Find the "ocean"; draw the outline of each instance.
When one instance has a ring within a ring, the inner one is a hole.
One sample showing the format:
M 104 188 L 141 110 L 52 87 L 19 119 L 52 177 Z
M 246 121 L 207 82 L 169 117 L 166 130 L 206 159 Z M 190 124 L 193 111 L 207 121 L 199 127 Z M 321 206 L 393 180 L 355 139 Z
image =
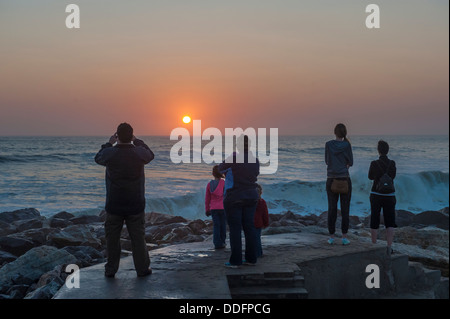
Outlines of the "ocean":
M 108 137 L 0 137 L 0 212 L 30 207 L 36 208 L 46 217 L 62 211 L 84 214 L 100 211 L 104 207 L 105 195 L 105 168 L 96 164 L 93 159 L 101 145 L 107 141 Z M 395 180 L 397 199 L 397 208 L 417 213 L 428 210 L 438 210 L 449 205 L 449 136 L 351 136 L 355 164 L 350 170 L 353 186 L 353 192 L 350 211 L 350 215 L 365 216 L 370 212 L 369 195 L 372 182 L 367 179 L 368 169 L 371 161 L 378 158 L 376 147 L 378 139 L 385 139 L 390 145 L 389 157 L 397 163 L 397 176 Z M 324 145 L 333 136 L 279 136 L 278 171 L 272 175 L 262 175 L 257 179 L 263 188 L 263 198 L 267 201 L 270 213 L 279 213 L 289 210 L 298 214 L 319 214 L 327 210 L 327 200 L 325 188 L 326 168 L 324 161 Z M 170 150 L 176 141 L 170 141 L 169 137 L 149 137 L 142 137 L 155 154 L 155 160 L 146 166 L 146 210 L 183 216 L 190 219 L 204 218 L 204 197 L 206 185 L 211 178 L 212 164 L 173 164 L 170 159 Z

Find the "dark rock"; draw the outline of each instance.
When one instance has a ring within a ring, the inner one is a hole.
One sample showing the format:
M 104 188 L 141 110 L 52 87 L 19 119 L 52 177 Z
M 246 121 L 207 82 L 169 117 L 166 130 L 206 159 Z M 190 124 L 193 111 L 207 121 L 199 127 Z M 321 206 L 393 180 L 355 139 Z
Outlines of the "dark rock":
M 56 266 L 62 264 L 70 264 L 76 262 L 76 258 L 65 250 L 59 249 L 49 246 L 40 246 L 32 249 L 15 260 L 3 266 L 0 270 L 0 287 L 9 287 L 16 284 L 26 284 L 30 285 L 41 277 L 45 273 L 51 270 Z
M 418 228 L 410 226 L 398 228 L 395 231 L 395 243 L 402 243 L 408 245 L 416 245 L 423 249 L 426 249 L 431 246 L 442 247 L 448 250 L 449 246 L 449 232 L 445 230 L 439 228 L 433 227 Z M 379 230 L 378 238 L 382 239 L 386 238 L 386 232 L 384 228 Z
M 50 299 L 57 293 L 61 286 L 56 280 L 52 281 L 47 285 L 39 288 L 27 294 L 24 299 Z
M 171 224 L 173 225 L 168 225 L 152 226 L 146 227 L 145 236 L 147 242 L 152 243 L 157 243 L 162 240 L 166 236 L 171 233 L 174 228 L 178 227 L 187 226 L 183 224 Z
M 300 216 L 300 220 L 298 221 L 304 225 L 308 226 L 315 225 L 317 224 L 319 220 L 319 216 L 313 214 L 309 214 L 309 215 Z
M 279 221 L 275 221 L 271 223 L 270 222 L 269 227 L 280 227 L 282 226 L 280 222 Z
M 66 272 L 67 264 L 60 264 L 53 269 L 56 270 L 60 273 L 60 277 L 65 283 L 66 278 L 72 273 L 72 271 L 68 272 Z
M 0 221 L 6 222 L 7 223 L 11 223 L 15 221 L 29 219 L 33 219 L 39 217 L 40 217 L 40 212 L 37 210 L 33 208 L 28 208 L 26 209 L 22 209 L 10 212 L 6 212 L 0 213 Z
M 4 264 L 4 263 L 8 263 L 13 261 L 18 258 L 17 257 L 17 256 L 11 254 L 11 253 L 5 251 L 1 251 L 0 249 L 0 266 Z
M 10 253 L 18 257 L 24 254 L 35 246 L 31 241 L 25 239 L 13 237 L 11 236 L 3 236 L 5 237 L 0 237 L 0 250 L 2 250 Z
M 213 222 L 210 220 L 206 220 L 205 222 L 206 226 L 203 230 L 203 235 L 212 235 L 213 233 Z
M 0 221 L 0 236 L 6 236 L 13 233 L 17 232 L 17 230 L 15 226 L 14 227 L 11 223 L 3 222 L 5 221 Z
M 95 235 L 100 241 L 102 245 L 106 245 L 106 239 L 104 226 L 99 228 L 95 230 Z
M 438 211 L 440 212 L 447 216 L 449 216 L 449 207 L 446 207 L 444 208 Z
M 104 258 L 103 253 L 94 248 L 90 246 L 69 246 L 63 248 L 63 249 L 77 258 L 76 264 L 80 267 L 85 267 L 90 266 L 97 263 L 103 262 Z
M 92 215 L 81 215 L 83 216 L 79 216 L 71 218 L 72 219 L 68 220 L 74 224 L 88 224 L 102 222 L 102 218 L 100 216 Z
M 438 211 L 426 211 L 419 214 L 415 215 L 413 219 L 413 223 L 416 224 L 428 226 L 434 226 L 442 229 L 449 230 L 449 216 L 442 212 Z
M 11 279 L 10 281 L 12 285 L 18 285 L 20 284 L 29 285 L 31 286 L 34 282 L 34 280 L 23 275 L 24 274 L 16 273 L 18 274 L 13 274 L 10 279 Z
M 201 235 L 203 232 L 204 234 L 204 230 L 207 226 L 206 223 L 202 220 L 200 219 L 198 219 L 191 222 L 187 225 L 192 231 L 195 235 Z
M 16 221 L 11 224 L 15 227 L 16 227 L 17 231 L 20 232 L 27 230 L 32 229 L 42 228 L 44 222 L 46 218 L 41 216 L 41 217 L 30 219 Z
M 272 225 L 265 229 L 263 229 L 262 234 L 265 235 L 271 235 L 285 233 L 289 233 L 302 232 L 303 225 L 299 224 L 300 225 L 280 226 L 272 226 Z
M 183 239 L 183 242 L 187 243 L 196 242 L 200 242 L 204 241 L 204 240 L 203 236 L 199 235 L 191 234 L 187 236 Z
M 423 257 L 413 257 L 409 256 L 409 261 L 418 262 L 419 262 L 429 269 L 433 269 L 440 270 L 443 277 L 449 277 L 449 264 L 448 260 L 442 259 L 437 259 L 439 260 Z
M 299 226 L 302 224 L 299 222 L 298 215 L 290 211 L 287 211 L 278 221 L 280 226 Z
M 76 216 L 72 214 L 64 211 L 59 213 L 58 213 L 52 216 L 52 218 L 65 219 L 67 220 L 72 218 Z
M 13 237 L 28 240 L 33 242 L 34 246 L 38 246 L 43 245 L 48 243 L 47 239 L 48 235 L 57 231 L 56 229 L 50 228 L 41 228 L 39 229 L 31 229 L 12 235 Z
M 95 237 L 89 226 L 85 225 L 73 225 L 61 230 L 53 233 L 48 236 L 49 242 L 56 247 L 61 248 L 68 246 L 89 246 L 97 248 L 101 246 L 100 240 Z
M 182 227 L 178 227 L 172 230 L 172 233 L 175 234 L 175 238 L 176 240 L 180 240 L 189 235 L 193 234 L 193 233 L 192 229 L 188 226 L 180 226 Z
M 50 220 L 50 227 L 55 228 L 59 228 L 59 229 L 67 227 L 74 224 L 69 220 L 68 219 L 56 218 L 52 217 Z
M 297 217 L 296 214 L 290 211 L 288 211 L 281 217 L 280 221 L 287 221 L 285 220 L 297 221 Z
M 19 284 L 21 285 L 15 285 L 11 286 L 7 292 L 11 299 L 23 299 L 27 293 L 29 286 L 24 284 Z
M 189 235 L 193 235 L 192 229 L 185 225 L 182 225 L 182 226 L 174 228 L 161 239 L 158 243 L 169 243 L 182 242 Z
M 54 269 L 43 274 L 39 279 L 36 286 L 34 287 L 37 289 L 41 287 L 45 286 L 49 284 L 53 281 L 57 281 L 55 282 L 60 286 L 64 284 L 64 280 L 61 277 L 61 267 L 57 265 Z
M 290 226 L 300 226 L 305 223 L 303 223 L 303 217 L 290 211 L 285 212 L 287 213 L 281 214 L 269 214 L 269 224 L 271 227 Z
M 146 242 L 151 242 L 155 243 L 158 240 L 162 239 L 167 233 L 171 231 L 171 229 L 164 233 L 161 232 L 161 227 L 155 226 L 150 226 L 145 228 L 145 236 Z
M 398 227 L 402 227 L 411 225 L 413 223 L 413 219 L 415 215 L 414 213 L 408 211 L 402 210 L 396 210 L 396 224 Z M 384 218 L 382 224 L 384 225 Z
M 180 216 L 175 216 L 164 214 L 153 212 L 149 213 L 146 213 L 145 216 L 146 226 L 153 225 L 166 225 L 176 223 L 183 223 L 188 222 L 186 219 Z
M 278 222 L 280 226 L 299 226 L 303 225 L 301 223 L 294 220 L 288 219 L 282 219 Z
M 282 215 L 280 214 L 273 214 L 269 213 L 269 224 L 273 222 L 275 222 L 282 218 Z
M 185 223 L 189 221 L 183 217 L 179 216 L 172 216 L 172 217 L 166 220 L 166 221 L 160 224 L 165 225 L 166 225 L 178 223 Z

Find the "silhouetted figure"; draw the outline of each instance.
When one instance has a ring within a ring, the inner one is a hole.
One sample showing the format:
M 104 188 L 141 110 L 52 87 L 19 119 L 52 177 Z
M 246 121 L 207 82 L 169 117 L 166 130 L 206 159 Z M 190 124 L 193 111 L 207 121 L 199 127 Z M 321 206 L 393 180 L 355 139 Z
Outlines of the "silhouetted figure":
M 372 161 L 369 169 L 368 178 L 374 181 L 373 184 L 370 195 L 371 211 L 371 218 L 370 223 L 372 242 L 376 244 L 380 220 L 380 214 L 382 209 L 383 211 L 384 223 L 386 228 L 387 250 L 389 256 L 392 252 L 392 245 L 394 237 L 394 228 L 397 227 L 395 221 L 395 211 L 396 201 L 395 190 L 393 181 L 396 176 L 396 163 L 392 160 L 388 159 L 387 155 L 389 151 L 389 146 L 387 142 L 380 140 L 377 147 L 379 155 L 379 159 L 375 161 Z
M 106 167 L 106 203 L 105 208 L 106 212 L 105 231 L 107 250 L 107 262 L 105 266 L 105 277 L 114 277 L 119 267 L 121 250 L 120 237 L 124 221 L 131 239 L 133 258 L 136 271 L 139 277 L 151 274 L 150 261 L 145 240 L 145 185 L 144 166 L 154 159 L 154 154 L 144 142 L 133 135 L 133 129 L 128 123 L 123 123 L 118 126 L 117 131 L 95 156 L 95 162 Z
M 214 180 L 211 180 L 207 185 L 205 196 L 205 211 L 207 216 L 212 216 L 213 224 L 213 242 L 216 249 L 221 249 L 225 248 L 226 244 L 225 242 L 226 238 L 226 217 L 223 203 L 224 193 L 224 185 L 225 187 L 224 175 L 219 172 L 219 165 L 214 165 L 212 172 L 213 177 L 214 175 Z
M 347 130 L 344 124 L 337 124 L 334 131 L 336 139 L 327 142 L 325 148 L 325 160 L 327 167 L 327 178 L 326 187 L 328 202 L 328 228 L 330 236 L 328 240 L 328 244 L 334 244 L 335 225 L 337 218 L 337 205 L 340 198 L 340 202 L 342 219 L 342 244 L 347 245 L 350 243 L 347 236 L 349 225 L 349 213 L 352 189 L 352 185 L 349 173 L 349 169 L 353 164 L 353 156 L 351 144 L 347 137 Z
M 229 158 L 219 165 L 219 171 L 226 175 L 225 187 L 224 206 L 229 227 L 231 254 L 229 261 L 225 266 L 235 268 L 239 267 L 243 263 L 253 265 L 257 263 L 257 246 L 256 231 L 254 223 L 254 216 L 259 197 L 256 188 L 256 183 L 260 167 L 259 162 L 249 150 L 249 143 L 248 136 L 244 136 L 242 149 L 239 145 L 241 144 L 238 140 L 238 153 L 233 153 Z M 243 229 L 245 237 L 245 260 L 242 259 L 242 244 L 241 233 Z

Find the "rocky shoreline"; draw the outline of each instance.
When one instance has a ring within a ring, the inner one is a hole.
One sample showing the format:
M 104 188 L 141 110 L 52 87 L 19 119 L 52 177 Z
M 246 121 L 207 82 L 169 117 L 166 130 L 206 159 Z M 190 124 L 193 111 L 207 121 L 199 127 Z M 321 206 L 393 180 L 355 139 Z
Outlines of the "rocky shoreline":
M 81 268 L 105 262 L 105 238 L 104 229 L 105 211 L 97 215 L 75 215 L 63 211 L 48 218 L 44 217 L 34 207 L 15 211 L 0 213 L 0 299 L 50 299 L 64 283 L 68 275 L 65 270 L 67 264 L 76 264 Z M 448 277 L 449 269 L 449 209 L 447 207 L 439 211 L 428 211 L 417 214 L 400 210 L 396 211 L 398 227 L 395 234 L 394 247 L 396 252 L 408 255 L 410 260 L 420 262 L 433 269 L 440 269 L 443 276 Z M 211 220 L 188 220 L 182 217 L 153 212 L 145 214 L 146 239 L 149 250 L 160 248 L 172 244 L 203 241 L 212 235 L 213 227 Z M 317 215 L 298 215 L 289 211 L 283 214 L 270 214 L 270 226 L 263 231 L 263 235 L 296 232 L 327 234 L 327 212 Z M 370 241 L 369 217 L 351 216 L 349 238 L 354 245 L 359 241 Z M 123 257 L 131 254 L 131 242 L 125 225 L 121 238 Z M 379 235 L 381 241 L 384 237 L 384 229 L 381 225 Z M 338 216 L 337 229 L 341 228 Z

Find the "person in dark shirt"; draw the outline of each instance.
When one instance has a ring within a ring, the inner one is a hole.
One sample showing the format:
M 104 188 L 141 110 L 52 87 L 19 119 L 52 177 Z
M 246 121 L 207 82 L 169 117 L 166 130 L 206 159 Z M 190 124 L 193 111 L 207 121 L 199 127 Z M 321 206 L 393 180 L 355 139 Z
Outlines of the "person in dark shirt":
M 375 243 L 377 242 L 378 231 L 380 223 L 380 214 L 382 209 L 383 211 L 384 223 L 386 228 L 387 250 L 389 256 L 393 251 L 391 247 L 394 239 L 394 228 L 397 227 L 395 223 L 395 209 L 396 201 L 395 190 L 388 193 L 380 193 L 377 186 L 380 179 L 385 173 L 393 180 L 396 178 L 396 165 L 395 161 L 391 160 L 387 157 L 389 150 L 389 144 L 381 139 L 378 143 L 378 147 L 379 159 L 371 162 L 368 175 L 369 180 L 374 180 L 370 195 L 371 211 L 371 216 L 370 225 L 372 242 Z
M 224 162 L 219 165 L 219 171 L 226 176 L 225 184 L 224 207 L 229 227 L 229 233 L 231 253 L 229 261 L 224 266 L 231 268 L 239 268 L 243 263 L 247 265 L 255 265 L 257 261 L 257 239 L 254 221 L 254 217 L 259 198 L 256 187 L 257 177 L 259 175 L 260 165 L 258 160 L 249 149 L 249 138 L 245 135 L 243 138 L 243 147 L 238 145 L 239 152 L 231 154 Z M 245 240 L 245 260 L 242 259 L 242 240 L 241 235 L 243 229 Z
M 133 129 L 128 123 L 123 123 L 118 126 L 117 131 L 95 156 L 95 163 L 106 167 L 105 181 L 106 185 L 106 201 L 105 208 L 106 212 L 105 231 L 107 250 L 107 262 L 105 266 L 105 276 L 113 278 L 119 267 L 121 250 L 120 241 L 120 235 L 125 221 L 131 239 L 134 264 L 138 277 L 151 275 L 150 260 L 145 240 L 145 212 L 145 183 L 144 166 L 154 159 L 154 154 L 146 144 L 133 135 Z

